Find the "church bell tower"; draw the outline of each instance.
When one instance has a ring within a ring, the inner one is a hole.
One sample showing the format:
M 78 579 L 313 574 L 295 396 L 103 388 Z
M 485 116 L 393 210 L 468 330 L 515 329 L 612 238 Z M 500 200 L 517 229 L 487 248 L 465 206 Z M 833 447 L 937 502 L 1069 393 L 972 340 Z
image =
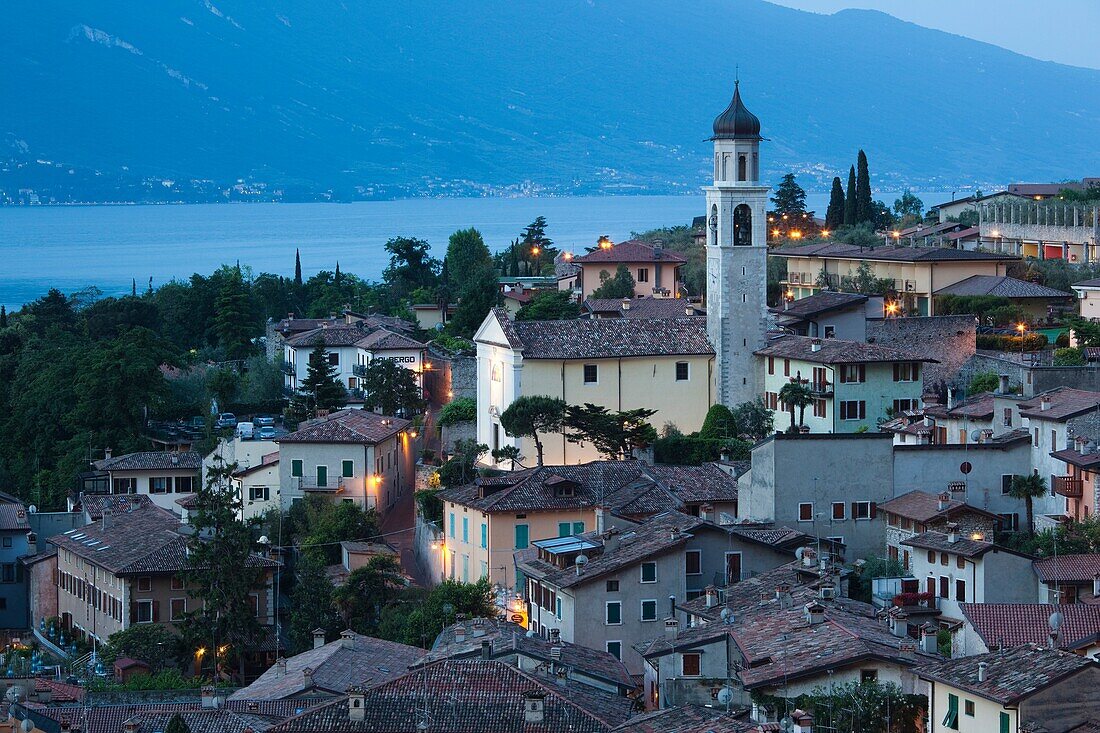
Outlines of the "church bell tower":
M 704 187 L 707 210 L 707 305 L 708 334 L 716 353 L 716 393 L 718 402 L 730 407 L 762 396 L 762 387 L 753 352 L 765 346 L 768 319 L 766 299 L 767 264 L 766 219 L 768 187 L 760 185 L 759 174 L 760 120 L 743 105 L 737 81 L 732 101 L 713 123 L 714 160 L 713 185 Z

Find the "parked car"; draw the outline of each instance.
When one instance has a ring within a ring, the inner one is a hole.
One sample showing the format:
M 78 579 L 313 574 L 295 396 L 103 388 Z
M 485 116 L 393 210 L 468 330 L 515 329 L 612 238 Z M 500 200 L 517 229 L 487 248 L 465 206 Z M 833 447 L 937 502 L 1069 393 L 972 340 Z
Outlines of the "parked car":
M 236 435 L 242 440 L 249 440 L 253 439 L 255 432 L 254 424 L 251 422 L 241 422 L 236 424 Z
M 229 427 L 235 427 L 237 424 L 237 417 L 232 413 L 220 413 L 215 423 L 215 427 L 219 429 Z
M 275 427 L 268 425 L 259 428 L 257 436 L 259 440 L 273 440 L 277 435 Z
M 267 415 L 256 415 L 253 421 L 256 426 L 261 428 L 275 425 L 275 418 Z

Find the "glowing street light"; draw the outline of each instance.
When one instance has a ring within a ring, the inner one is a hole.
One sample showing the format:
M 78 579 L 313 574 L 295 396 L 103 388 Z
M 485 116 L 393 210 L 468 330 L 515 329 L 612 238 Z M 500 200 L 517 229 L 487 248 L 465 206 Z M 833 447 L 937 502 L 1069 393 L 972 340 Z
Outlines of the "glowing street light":
M 793 239 L 800 239 L 802 236 L 802 232 L 799 230 L 792 230 L 789 236 Z
M 537 257 L 540 253 L 540 248 L 536 246 L 533 246 L 531 250 L 531 254 Z
M 598 239 L 597 243 L 600 248 L 606 250 L 610 249 L 614 246 L 611 240 L 607 235 L 601 235 Z
M 1027 327 L 1025 323 L 1021 322 L 1021 323 L 1016 324 L 1016 331 L 1022 335 L 1026 332 Z
M 563 258 L 567 261 L 569 261 L 573 259 L 573 253 L 571 252 L 566 252 L 563 254 Z
M 885 306 L 886 311 L 888 315 L 896 315 L 899 311 L 899 305 L 895 302 L 888 302 Z
M 827 229 L 823 229 L 822 231 L 821 229 L 821 236 L 824 238 L 828 238 L 831 232 Z

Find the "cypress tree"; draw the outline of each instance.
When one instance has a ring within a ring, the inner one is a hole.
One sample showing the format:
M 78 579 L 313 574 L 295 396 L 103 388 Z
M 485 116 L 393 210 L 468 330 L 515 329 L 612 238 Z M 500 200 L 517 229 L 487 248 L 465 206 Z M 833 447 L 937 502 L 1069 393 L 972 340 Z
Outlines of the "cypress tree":
M 302 273 L 300 257 L 300 251 L 296 247 L 295 262 L 295 272 L 294 279 L 295 285 L 301 286 L 303 284 L 302 277 Z
M 132 278 L 132 291 L 131 293 L 132 297 L 136 297 L 136 278 Z
M 856 197 L 856 223 L 873 222 L 875 218 L 875 209 L 872 201 L 867 156 L 861 148 L 858 153 L 857 166 Z
M 5 306 L 0 305 L 0 328 L 6 328 L 8 324 L 8 320 Z
M 844 214 L 843 222 L 845 226 L 852 226 L 858 223 L 856 204 L 856 177 L 855 168 L 853 165 L 850 169 L 845 199 Z
M 834 231 L 844 225 L 845 207 L 845 197 L 841 181 L 839 177 L 833 177 L 831 193 L 826 215 L 826 228 Z
M 338 287 L 341 283 L 342 274 L 340 270 L 339 262 L 337 260 L 336 264 L 334 276 L 334 284 Z

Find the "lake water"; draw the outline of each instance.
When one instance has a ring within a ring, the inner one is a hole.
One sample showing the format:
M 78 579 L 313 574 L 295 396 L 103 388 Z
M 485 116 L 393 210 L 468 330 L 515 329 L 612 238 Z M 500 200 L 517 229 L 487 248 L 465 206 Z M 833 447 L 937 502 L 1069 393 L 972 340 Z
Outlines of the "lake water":
M 0 303 L 12 310 L 56 287 L 67 293 L 95 284 L 107 294 L 126 294 L 135 278 L 140 292 L 152 278 L 154 286 L 198 272 L 206 275 L 223 263 L 241 262 L 255 271 L 293 275 L 295 248 L 300 248 L 304 277 L 333 267 L 338 260 L 343 271 L 377 281 L 389 260 L 382 245 L 394 235 L 426 239 L 441 258 L 449 235 L 458 228 L 477 227 L 493 251 L 506 247 L 538 215 L 546 216 L 549 236 L 559 248 L 581 252 L 604 234 L 619 242 L 635 231 L 687 223 L 706 209 L 701 196 L 649 196 L 546 198 L 416 199 L 345 204 L 240 204 L 0 208 Z M 823 213 L 827 205 L 827 194 L 809 194 L 807 207 Z M 934 193 L 926 204 L 940 200 Z

